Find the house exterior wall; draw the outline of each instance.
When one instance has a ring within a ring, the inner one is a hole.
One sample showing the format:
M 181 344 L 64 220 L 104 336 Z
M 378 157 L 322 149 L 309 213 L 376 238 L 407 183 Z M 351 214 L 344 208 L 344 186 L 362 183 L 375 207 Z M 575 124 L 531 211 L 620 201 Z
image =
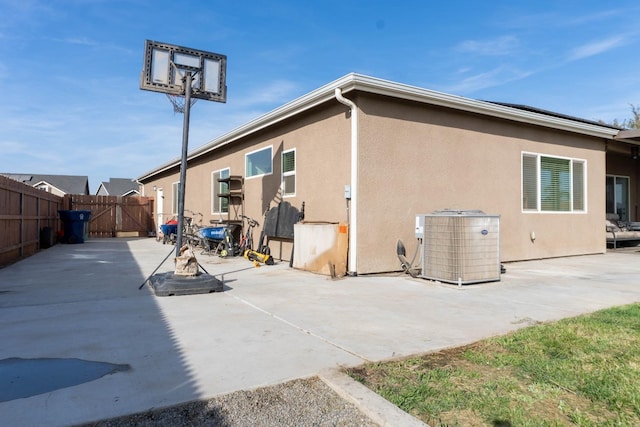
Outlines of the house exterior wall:
M 604 252 L 606 248 L 603 223 L 605 159 L 604 143 L 598 139 L 415 103 L 396 101 L 368 95 L 358 97 L 356 102 L 361 110 L 360 121 L 358 227 L 358 273 L 367 273 L 397 270 L 399 265 L 395 252 L 397 239 L 403 240 L 410 257 L 417 243 L 414 235 L 415 215 L 443 209 L 479 209 L 488 214 L 501 214 L 501 261 L 509 261 Z M 523 213 L 521 207 L 521 159 L 522 151 L 587 160 L 587 213 Z M 531 232 L 535 232 L 536 240 L 531 240 Z
M 357 274 L 364 274 L 400 270 L 395 248 L 397 240 L 402 239 L 410 257 L 417 243 L 414 234 L 415 215 L 443 209 L 479 209 L 488 214 L 501 214 L 501 262 L 604 252 L 606 248 L 604 221 L 605 191 L 605 143 L 597 138 L 412 102 L 358 92 L 350 92 L 345 95 L 359 106 L 359 123 L 357 225 Z M 284 199 L 299 209 L 305 201 L 305 221 L 348 222 L 348 206 L 344 196 L 344 186 L 350 183 L 351 117 L 346 106 L 335 102 L 327 103 L 202 155 L 188 163 L 185 210 L 202 214 L 202 225 L 228 217 L 212 212 L 213 172 L 230 167 L 231 175 L 245 175 L 245 155 L 265 147 L 273 147 L 273 170 L 271 175 L 244 179 L 244 214 L 263 223 L 264 211 Z M 587 167 L 587 208 L 585 213 L 527 213 L 521 209 L 521 157 L 523 152 L 585 160 Z M 153 195 L 152 187 L 162 188 L 164 196 L 162 223 L 172 217 L 172 184 L 178 182 L 180 170 L 176 167 L 144 181 L 146 195 Z M 281 197 L 281 153 L 292 149 L 296 149 L 296 195 L 291 197 Z M 275 258 L 288 260 L 292 250 L 290 242 L 272 242 L 270 247 Z M 261 227 L 253 231 L 256 243 Z
M 66 195 L 67 193 L 49 184 L 43 184 L 36 187 L 37 188 L 46 191 L 56 196 L 62 197 Z
M 345 119 L 344 108 L 337 104 L 328 108 L 311 111 L 270 129 L 201 156 L 197 161 L 190 161 L 186 179 L 185 216 L 190 216 L 191 212 L 202 213 L 202 225 L 209 226 L 211 221 L 228 220 L 227 214 L 212 213 L 213 184 L 212 173 L 229 167 L 231 175 L 245 176 L 245 154 L 272 146 L 273 164 L 272 174 L 244 179 L 244 214 L 257 220 L 261 225 L 254 230 L 254 242 L 257 244 L 264 218 L 264 212 L 284 200 L 300 210 L 305 201 L 305 221 L 347 222 L 346 203 L 344 197 L 344 185 L 349 183 L 350 142 L 350 123 Z M 164 222 L 172 217 L 172 184 L 179 181 L 179 168 L 175 167 L 163 175 L 144 182 L 146 195 L 155 186 L 164 190 Z M 283 151 L 296 149 L 296 195 L 283 197 L 281 187 L 281 156 Z M 292 246 L 290 242 L 273 241 L 270 245 L 273 257 L 288 260 L 291 255 Z M 231 207 L 232 218 L 235 210 Z

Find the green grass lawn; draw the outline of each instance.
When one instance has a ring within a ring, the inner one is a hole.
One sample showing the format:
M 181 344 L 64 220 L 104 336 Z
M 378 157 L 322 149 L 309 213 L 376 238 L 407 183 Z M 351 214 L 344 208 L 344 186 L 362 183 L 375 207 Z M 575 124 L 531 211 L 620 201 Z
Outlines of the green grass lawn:
M 640 426 L 640 304 L 633 304 L 556 322 L 528 327 L 507 335 L 486 340 L 466 346 L 398 361 L 374 363 L 351 369 L 347 373 L 401 408 L 432 426 Z

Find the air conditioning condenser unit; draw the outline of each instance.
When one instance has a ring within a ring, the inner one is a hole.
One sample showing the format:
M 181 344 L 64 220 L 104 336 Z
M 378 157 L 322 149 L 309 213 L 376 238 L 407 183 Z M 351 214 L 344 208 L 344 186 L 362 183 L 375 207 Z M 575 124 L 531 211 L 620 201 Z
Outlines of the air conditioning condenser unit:
M 416 216 L 416 237 L 421 239 L 422 244 L 421 277 L 428 279 L 461 285 L 483 282 L 499 281 L 501 272 L 500 255 L 500 215 L 488 215 L 478 210 L 443 210 Z

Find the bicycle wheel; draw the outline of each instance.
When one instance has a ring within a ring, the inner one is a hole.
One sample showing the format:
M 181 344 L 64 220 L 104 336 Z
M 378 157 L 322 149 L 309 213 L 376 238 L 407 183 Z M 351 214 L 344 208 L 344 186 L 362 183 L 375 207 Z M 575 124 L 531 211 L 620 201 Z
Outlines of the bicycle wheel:
M 249 234 L 249 235 L 247 239 L 246 245 L 246 249 L 253 250 L 253 243 L 252 234 Z

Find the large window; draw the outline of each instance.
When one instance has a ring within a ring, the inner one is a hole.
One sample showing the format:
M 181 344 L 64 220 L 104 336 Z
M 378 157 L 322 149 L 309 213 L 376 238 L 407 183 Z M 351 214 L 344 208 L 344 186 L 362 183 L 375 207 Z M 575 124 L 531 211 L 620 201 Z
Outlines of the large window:
M 522 153 L 522 210 L 530 212 L 586 212 L 586 161 L 575 159 L 547 156 L 529 153 Z
M 172 214 L 177 215 L 178 215 L 179 190 L 180 186 L 179 187 L 179 182 L 174 182 L 172 185 Z
M 245 159 L 245 175 L 247 178 L 271 174 L 272 172 L 272 146 L 246 154 Z
M 295 149 L 283 152 L 282 157 L 282 188 L 283 196 L 295 196 L 296 190 L 296 163 L 295 161 L 296 153 Z
M 225 196 L 224 198 L 220 197 L 220 194 L 229 193 L 229 184 L 225 182 L 219 182 L 219 179 L 229 178 L 230 174 L 230 168 L 224 169 L 212 172 L 212 214 L 221 213 L 227 213 L 229 209 L 228 204 L 229 200 Z

